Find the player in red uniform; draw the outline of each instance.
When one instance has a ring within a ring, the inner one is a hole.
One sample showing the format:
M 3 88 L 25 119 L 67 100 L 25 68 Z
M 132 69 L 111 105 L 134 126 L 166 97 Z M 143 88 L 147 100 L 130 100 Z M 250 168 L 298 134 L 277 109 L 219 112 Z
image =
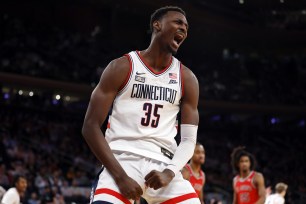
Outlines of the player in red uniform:
M 192 157 L 189 164 L 185 164 L 187 165 L 182 169 L 182 174 L 185 179 L 190 181 L 191 184 L 200 198 L 201 203 L 204 203 L 203 194 L 203 190 L 205 183 L 205 175 L 201 168 L 205 161 L 205 150 L 202 144 L 198 143 L 197 143 Z
M 255 167 L 255 161 L 254 156 L 250 153 L 246 151 L 244 147 L 238 147 L 233 150 L 231 155 L 231 159 L 232 159 L 231 163 L 233 168 L 238 174 L 233 180 L 233 188 L 234 192 L 233 199 L 233 204 L 264 204 L 266 194 L 265 189 L 264 178 L 262 174 L 258 172 L 254 171 Z

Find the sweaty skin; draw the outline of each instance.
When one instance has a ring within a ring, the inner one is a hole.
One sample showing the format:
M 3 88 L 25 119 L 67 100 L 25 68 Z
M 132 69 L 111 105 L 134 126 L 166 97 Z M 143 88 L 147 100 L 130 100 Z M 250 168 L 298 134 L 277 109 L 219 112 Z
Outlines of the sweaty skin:
M 100 128 L 105 120 L 116 96 L 121 87 L 124 83 L 129 72 L 129 61 L 125 56 L 112 61 L 106 68 L 103 73 L 98 84 L 92 93 L 91 97 L 82 128 L 82 133 L 91 150 L 102 164 L 107 168 L 117 185 L 122 195 L 128 199 L 138 200 L 143 193 L 140 186 L 136 181 L 129 177 L 114 156 Z M 168 64 L 172 56 L 178 49 L 187 36 L 188 23 L 184 15 L 179 12 L 174 11 L 170 11 L 161 19 L 153 23 L 154 30 L 152 36 L 151 42 L 149 46 L 146 50 L 140 51 L 140 54 L 147 63 L 154 71 L 159 72 L 163 70 Z M 199 91 L 198 81 L 194 75 L 187 67 L 183 66 L 183 80 L 188 83 L 184 83 L 184 96 L 181 103 L 181 108 L 182 124 L 191 124 L 198 125 L 199 117 L 197 107 L 198 103 Z M 168 168 L 161 172 L 154 170 L 145 176 L 145 184 L 151 188 L 158 189 L 167 185 L 174 178 L 174 173 Z

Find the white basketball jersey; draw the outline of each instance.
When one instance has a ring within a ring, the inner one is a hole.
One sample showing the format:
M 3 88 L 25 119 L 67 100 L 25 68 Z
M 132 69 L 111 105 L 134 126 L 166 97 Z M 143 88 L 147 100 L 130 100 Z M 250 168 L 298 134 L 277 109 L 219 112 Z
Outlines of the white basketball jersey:
M 162 148 L 174 153 L 177 146 L 174 138 L 177 134 L 176 121 L 182 95 L 181 72 L 181 63 L 174 57 L 172 57 L 170 63 L 163 71 L 156 73 L 149 67 L 141 57 L 138 51 L 133 51 L 126 55 L 130 61 L 130 72 L 126 83 L 117 95 L 114 101 L 112 112 L 109 118 L 109 124 L 105 136 L 110 146 L 113 151 L 127 151 L 147 157 L 166 162 L 171 161 L 163 153 Z
M 285 203 L 285 199 L 279 194 L 275 193 L 276 194 L 269 195 L 266 199 L 265 204 L 283 204 Z

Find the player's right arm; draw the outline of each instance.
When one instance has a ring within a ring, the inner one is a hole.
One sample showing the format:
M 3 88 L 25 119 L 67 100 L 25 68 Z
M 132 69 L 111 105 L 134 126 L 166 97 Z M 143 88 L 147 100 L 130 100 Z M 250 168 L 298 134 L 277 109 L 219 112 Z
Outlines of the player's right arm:
M 138 199 L 143 192 L 138 183 L 129 177 L 114 156 L 100 128 L 105 120 L 116 96 L 121 87 L 124 83 L 126 78 L 129 73 L 129 61 L 125 56 L 112 61 L 108 66 L 107 66 L 102 75 L 98 84 L 92 93 L 91 97 L 82 128 L 82 133 L 91 150 L 97 158 L 106 168 L 110 173 L 118 186 L 122 195 L 129 199 Z
M 184 166 L 181 172 L 184 179 L 189 181 L 190 179 L 190 174 L 189 170 L 185 167 Z
M 235 188 L 235 183 L 233 179 L 233 204 L 237 204 L 237 196 Z

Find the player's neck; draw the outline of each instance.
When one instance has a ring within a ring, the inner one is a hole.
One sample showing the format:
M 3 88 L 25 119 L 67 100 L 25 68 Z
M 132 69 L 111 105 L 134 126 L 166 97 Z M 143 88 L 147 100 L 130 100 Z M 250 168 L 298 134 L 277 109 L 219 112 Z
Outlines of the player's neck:
M 19 195 L 22 195 L 24 193 L 16 187 L 15 188 Z
M 194 163 L 191 161 L 190 164 L 191 167 L 194 172 L 200 172 L 201 168 L 201 165 Z
M 140 52 L 141 56 L 145 59 L 148 64 L 157 71 L 161 71 L 162 70 L 168 66 L 170 62 L 172 57 L 172 53 L 166 50 L 161 49 L 159 45 L 156 43 L 151 43 L 149 47 L 147 49 Z
M 245 171 L 240 171 L 240 176 L 241 178 L 245 178 L 249 176 L 251 172 L 251 170 L 246 171 L 244 172 Z

